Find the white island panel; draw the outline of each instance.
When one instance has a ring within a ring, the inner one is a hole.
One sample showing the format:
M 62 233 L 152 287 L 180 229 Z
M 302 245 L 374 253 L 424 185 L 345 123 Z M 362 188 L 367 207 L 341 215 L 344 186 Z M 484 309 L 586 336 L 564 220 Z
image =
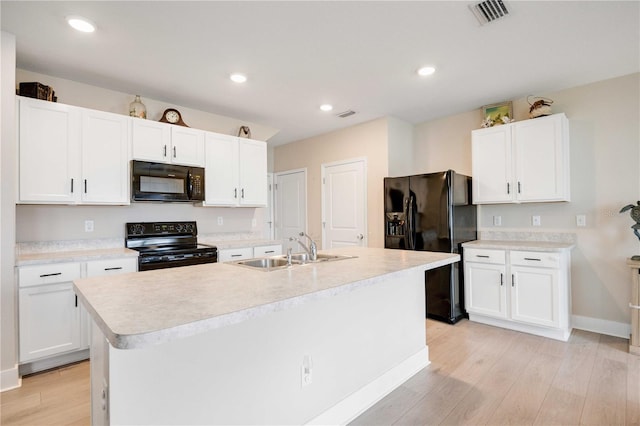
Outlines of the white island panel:
M 358 258 L 300 266 L 266 273 L 226 264 L 193 266 L 163 271 L 151 271 L 100 280 L 82 280 L 75 283 L 95 322 L 92 352 L 92 424 L 341 424 L 350 421 L 429 363 L 425 334 L 425 270 L 459 261 L 459 255 L 379 249 L 350 248 L 333 250 L 329 253 L 352 254 Z M 306 359 L 311 359 L 312 383 L 303 384 L 302 371 Z M 103 388 L 106 402 L 103 410 Z

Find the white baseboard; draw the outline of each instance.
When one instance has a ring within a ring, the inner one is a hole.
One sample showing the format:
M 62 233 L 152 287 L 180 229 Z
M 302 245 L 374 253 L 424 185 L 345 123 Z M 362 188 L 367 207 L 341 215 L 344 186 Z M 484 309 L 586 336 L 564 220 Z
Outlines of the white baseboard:
M 306 424 L 313 425 L 345 425 L 354 419 L 383 398 L 407 380 L 425 367 L 430 364 L 428 352 L 426 345 L 424 349 L 410 357 L 375 380 L 352 394 Z
M 627 323 L 623 323 L 595 318 L 576 315 L 572 315 L 572 324 L 573 328 L 622 338 L 629 339 L 631 332 L 631 325 Z
M 18 365 L 17 365 L 10 369 L 0 371 L 0 392 L 2 392 L 17 388 L 21 386 L 21 378 L 19 374 Z

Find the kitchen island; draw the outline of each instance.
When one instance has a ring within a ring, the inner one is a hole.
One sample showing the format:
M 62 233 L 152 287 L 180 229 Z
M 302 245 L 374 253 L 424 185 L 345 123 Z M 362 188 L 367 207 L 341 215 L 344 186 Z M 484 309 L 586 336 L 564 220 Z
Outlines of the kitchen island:
M 78 280 L 73 287 L 93 319 L 91 356 L 92 424 L 263 424 L 344 423 L 349 421 L 428 364 L 428 350 L 425 339 L 424 271 L 459 261 L 456 254 L 361 248 L 342 248 L 323 252 L 357 257 L 334 261 L 300 265 L 269 272 L 227 264 L 210 264 Z

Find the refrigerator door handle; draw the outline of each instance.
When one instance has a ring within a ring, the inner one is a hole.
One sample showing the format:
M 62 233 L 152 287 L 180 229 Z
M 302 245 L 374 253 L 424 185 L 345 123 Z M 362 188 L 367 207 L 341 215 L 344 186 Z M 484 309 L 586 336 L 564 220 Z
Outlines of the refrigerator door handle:
M 408 246 L 410 250 L 415 250 L 415 242 L 414 240 L 415 228 L 414 205 L 415 201 L 414 196 L 410 195 L 407 206 L 408 230 L 407 229 L 408 239 Z

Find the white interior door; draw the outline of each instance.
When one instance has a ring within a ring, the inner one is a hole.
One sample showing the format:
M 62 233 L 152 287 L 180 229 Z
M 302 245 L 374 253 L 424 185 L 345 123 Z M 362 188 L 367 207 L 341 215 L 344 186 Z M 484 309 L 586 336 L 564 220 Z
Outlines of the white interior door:
M 357 159 L 322 166 L 323 196 L 323 248 L 330 248 L 348 246 L 367 246 L 366 231 L 366 159 Z
M 306 189 L 306 169 L 302 169 L 278 173 L 275 174 L 275 221 L 276 239 L 283 240 L 283 251 L 286 252 L 288 248 L 292 248 L 293 252 L 297 252 L 301 251 L 301 247 L 294 241 L 289 241 L 289 237 L 298 236 L 299 232 L 307 230 L 307 219 L 306 206 L 307 202 Z

